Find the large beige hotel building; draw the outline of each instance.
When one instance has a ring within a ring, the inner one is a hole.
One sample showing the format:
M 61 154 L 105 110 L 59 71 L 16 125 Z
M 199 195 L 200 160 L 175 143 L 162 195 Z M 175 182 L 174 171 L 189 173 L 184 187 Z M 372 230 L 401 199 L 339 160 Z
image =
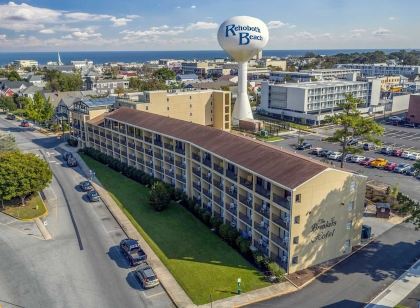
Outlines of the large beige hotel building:
M 366 177 L 335 169 L 315 161 L 260 142 L 211 127 L 130 108 L 122 107 L 112 111 L 102 102 L 88 104 L 80 102 L 75 104 L 72 111 L 73 134 L 80 138 L 83 146 L 94 148 L 161 180 L 184 192 L 210 213 L 237 228 L 243 236 L 251 240 L 253 249 L 257 249 L 280 264 L 289 273 L 297 271 L 349 253 L 354 245 L 360 243 Z

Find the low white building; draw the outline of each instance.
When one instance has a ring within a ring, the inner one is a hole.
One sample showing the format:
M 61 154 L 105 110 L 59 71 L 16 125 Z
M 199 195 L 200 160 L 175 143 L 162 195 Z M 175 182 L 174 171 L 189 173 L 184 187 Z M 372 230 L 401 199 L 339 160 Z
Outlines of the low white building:
M 27 68 L 38 67 L 38 61 L 34 60 L 14 60 L 12 63 L 12 65 L 18 68 Z
M 341 79 L 345 80 L 354 81 L 360 76 L 360 70 L 354 69 L 315 69 L 311 70 L 302 70 L 298 72 L 282 71 L 272 71 L 269 78 L 271 82 L 283 82 L 287 81 L 302 82 L 316 81 L 329 80 Z
M 267 82 L 262 82 L 261 95 L 261 103 L 258 109 L 259 112 L 278 118 L 289 121 L 293 121 L 310 125 L 318 125 L 324 120 L 326 116 L 340 111 L 339 104 L 344 103 L 346 94 L 351 94 L 355 97 L 361 99 L 362 103 L 359 107 L 361 112 L 366 113 L 370 111 L 370 98 L 375 101 L 375 104 L 379 104 L 380 86 L 374 85 L 374 87 L 367 82 L 335 80 L 336 81 L 324 81 L 281 84 L 271 84 Z
M 362 75 L 367 76 L 385 76 L 402 75 L 408 77 L 413 77 L 420 73 L 420 66 L 410 65 L 399 65 L 382 63 L 368 64 L 364 64 L 348 63 L 346 64 L 338 64 L 337 67 L 339 68 L 356 69 L 360 70 Z

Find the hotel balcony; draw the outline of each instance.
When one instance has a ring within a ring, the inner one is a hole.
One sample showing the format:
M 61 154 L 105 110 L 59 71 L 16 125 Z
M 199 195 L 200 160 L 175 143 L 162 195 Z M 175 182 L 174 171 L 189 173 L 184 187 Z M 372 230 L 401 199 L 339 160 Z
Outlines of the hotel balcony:
M 265 245 L 258 242 L 260 241 L 255 240 L 254 242 L 254 246 L 265 255 L 268 256 L 269 254 L 269 250 L 268 245 Z
M 152 138 L 147 136 L 145 136 L 144 139 L 145 141 L 151 144 L 152 144 Z
M 155 169 L 157 171 L 163 173 L 164 171 L 162 166 L 156 166 Z
M 267 205 L 264 209 L 264 206 L 260 205 L 256 205 L 255 207 L 255 211 L 259 213 L 265 217 L 269 219 L 270 219 L 270 209 Z
M 271 237 L 272 241 L 276 244 L 283 248 L 283 249 L 288 250 L 289 248 L 288 241 L 284 238 L 281 237 L 277 235 L 272 234 Z
M 164 145 L 165 149 L 167 149 L 173 151 L 174 150 L 174 146 L 173 145 L 169 143 L 165 143 Z
M 252 208 L 252 203 L 253 201 L 252 197 L 242 196 L 244 195 L 239 194 L 239 201 L 243 204 L 250 208 Z
M 201 173 L 200 168 L 194 168 L 193 166 L 192 171 L 192 173 L 199 177 L 201 177 Z
M 129 154 L 129 158 L 134 161 L 136 160 L 136 159 L 135 155 L 131 154 Z
M 138 146 L 137 145 L 136 150 L 140 152 L 144 152 L 144 148 L 142 146 Z
M 105 132 L 101 131 L 99 132 L 101 133 L 99 133 L 101 137 L 105 137 Z
M 232 185 L 231 187 L 227 187 L 226 186 L 225 191 L 227 194 L 235 199 L 237 199 L 237 189 L 235 186 L 232 190 Z
M 223 167 L 215 163 L 213 165 L 214 170 L 215 170 L 219 173 L 223 175 L 224 174 L 224 170 Z
M 253 190 L 253 185 L 252 181 L 250 181 L 242 177 L 240 177 L 240 184 L 246 187 L 251 190 Z
M 287 230 L 289 230 L 289 222 L 285 219 L 277 215 L 273 214 L 272 215 L 272 221 L 276 224 L 282 227 Z
M 210 184 L 212 184 L 212 177 L 211 173 L 207 173 L 205 176 L 203 173 L 202 177 L 204 180 Z
M 268 227 L 264 226 L 261 226 L 260 223 L 254 222 L 254 229 L 258 231 L 262 234 L 267 237 L 269 236 L 269 231 Z
M 119 143 L 119 138 L 115 136 L 112 138 L 113 141 Z
M 199 154 L 193 153 L 192 156 L 193 159 L 199 162 L 200 162 L 200 158 Z
M 218 189 L 223 190 L 224 187 L 223 182 L 215 179 L 213 181 L 213 185 L 218 188 Z
M 112 140 L 112 135 L 111 134 L 107 134 L 106 137 L 108 140 Z
M 185 149 L 184 149 L 180 147 L 175 147 L 175 152 L 182 155 L 185 155 Z
M 202 190 L 204 195 L 205 195 L 210 199 L 212 199 L 212 195 L 211 192 L 207 189 L 203 188 L 203 190 Z
M 176 166 L 181 168 L 185 169 L 186 167 L 185 163 L 184 163 L 181 161 L 176 161 L 175 164 Z
M 278 256 L 275 258 L 274 259 L 276 263 L 278 263 L 287 273 L 288 267 L 287 258 L 282 258 Z
M 270 198 L 270 190 L 266 189 L 262 186 L 258 185 L 255 186 L 255 191 L 262 196 L 263 196 L 268 199 Z
M 176 179 L 184 183 L 186 183 L 186 177 L 183 175 L 178 175 L 177 173 L 176 178 Z
M 129 141 L 128 146 L 129 148 L 134 149 L 135 149 L 135 144 L 130 142 Z
M 153 162 L 147 161 L 146 163 L 146 167 L 147 166 L 151 168 L 153 168 Z
M 165 156 L 165 162 L 172 164 L 174 163 L 174 158 L 170 156 Z
M 227 171 L 226 169 L 226 176 L 230 179 L 236 182 L 237 180 L 237 174 L 233 171 L 228 169 Z
M 155 139 L 153 143 L 154 143 L 154 145 L 161 147 L 162 147 L 162 141 L 158 139 Z
M 165 174 L 171 176 L 169 177 L 174 177 L 174 171 L 169 169 L 165 169 Z
M 154 152 L 154 157 L 158 159 L 162 160 L 163 158 L 162 154 L 158 152 Z
M 112 150 L 112 145 L 108 144 L 107 147 L 107 149 Z
M 193 200 L 195 203 L 196 204 L 200 205 L 201 207 L 201 199 L 198 197 L 194 196 L 193 199 Z
M 252 227 L 252 221 L 251 217 L 247 216 L 248 215 L 241 213 L 243 212 L 239 212 L 239 218 L 244 222 L 247 224 Z
M 290 205 L 290 201 L 287 199 L 280 196 L 276 194 L 273 194 L 273 201 L 277 204 L 285 208 L 290 210 L 291 206 Z
M 228 212 L 229 212 L 236 217 L 237 213 L 237 204 L 236 206 L 233 202 L 233 205 L 230 203 L 226 205 L 226 208 Z
M 218 196 L 213 196 L 213 201 L 214 199 L 215 203 L 222 207 L 224 207 L 224 203 L 222 199 Z
M 201 184 L 194 182 L 193 183 L 193 187 L 196 189 L 201 192 Z
M 202 163 L 207 166 L 211 168 L 211 159 L 209 158 L 203 158 Z
M 150 149 L 145 149 L 145 153 L 150 156 L 153 156 L 153 151 Z

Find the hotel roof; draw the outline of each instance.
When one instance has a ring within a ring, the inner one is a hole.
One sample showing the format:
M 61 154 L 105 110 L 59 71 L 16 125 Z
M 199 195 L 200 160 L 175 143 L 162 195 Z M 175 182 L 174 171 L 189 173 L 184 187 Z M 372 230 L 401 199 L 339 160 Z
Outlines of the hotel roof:
M 328 168 L 327 166 L 314 160 L 290 153 L 279 148 L 267 145 L 267 144 L 210 127 L 145 112 L 122 107 L 114 111 L 104 115 L 104 117 L 158 133 L 191 143 L 230 161 L 238 165 L 291 189 L 293 189 Z M 97 125 L 101 122 L 102 118 L 97 119 L 92 119 L 89 123 Z

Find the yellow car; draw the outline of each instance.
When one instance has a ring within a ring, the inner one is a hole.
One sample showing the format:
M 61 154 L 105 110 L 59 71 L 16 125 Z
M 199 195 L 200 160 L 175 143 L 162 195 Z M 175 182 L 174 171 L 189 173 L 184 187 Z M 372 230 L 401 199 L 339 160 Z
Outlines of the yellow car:
M 377 158 L 373 160 L 370 164 L 371 167 L 382 168 L 383 168 L 387 165 L 388 161 L 386 159 L 382 158 Z

